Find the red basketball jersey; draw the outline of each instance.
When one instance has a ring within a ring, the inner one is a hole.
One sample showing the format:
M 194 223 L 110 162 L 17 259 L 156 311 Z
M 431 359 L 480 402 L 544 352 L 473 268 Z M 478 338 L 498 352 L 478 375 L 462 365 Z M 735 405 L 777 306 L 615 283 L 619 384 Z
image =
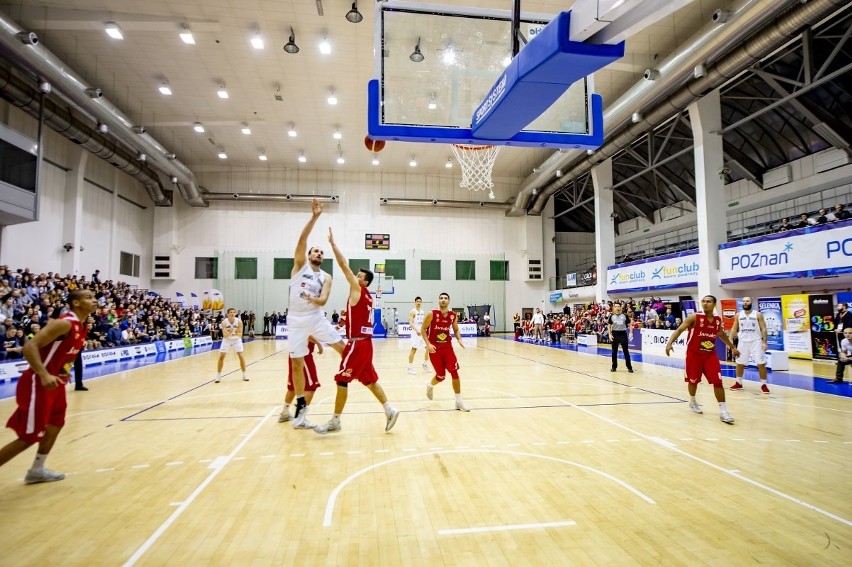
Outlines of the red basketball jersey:
M 428 334 L 429 343 L 433 345 L 437 348 L 452 347 L 451 339 L 451 333 L 453 326 L 456 321 L 457 315 L 454 311 L 449 311 L 444 315 L 440 310 L 436 309 L 432 311 L 432 319 L 429 327 Z
M 689 329 L 687 341 L 687 352 L 697 354 L 707 354 L 715 351 L 716 338 L 722 326 L 721 318 L 715 315 L 712 319 L 701 313 L 696 313 L 696 319 L 693 327 Z
M 345 323 L 346 334 L 349 339 L 364 338 L 371 338 L 373 334 L 373 298 L 367 288 L 362 286 L 360 290 L 362 295 L 354 306 L 347 304 Z
M 69 311 L 58 318 L 68 320 L 71 324 L 71 330 L 64 338 L 56 340 L 40 349 L 40 356 L 47 371 L 51 374 L 60 377 L 63 383 L 67 383 L 67 379 L 77 356 L 85 344 L 86 336 L 86 330 L 73 311 Z M 33 374 L 32 368 L 26 368 L 25 373 Z

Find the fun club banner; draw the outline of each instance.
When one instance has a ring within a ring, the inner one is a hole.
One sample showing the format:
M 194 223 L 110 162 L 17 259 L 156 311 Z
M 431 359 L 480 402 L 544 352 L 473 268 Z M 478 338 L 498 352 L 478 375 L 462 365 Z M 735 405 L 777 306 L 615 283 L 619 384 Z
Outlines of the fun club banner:
M 607 291 L 613 293 L 656 291 L 667 289 L 697 287 L 699 264 L 699 258 L 697 249 L 646 260 L 617 265 L 609 266 L 607 270 Z

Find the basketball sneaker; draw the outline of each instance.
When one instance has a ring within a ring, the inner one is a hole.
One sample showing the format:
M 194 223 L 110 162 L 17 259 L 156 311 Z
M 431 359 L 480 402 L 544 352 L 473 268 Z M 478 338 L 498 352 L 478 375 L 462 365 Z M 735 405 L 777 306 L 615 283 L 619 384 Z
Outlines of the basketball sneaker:
M 249 379 L 245 373 L 242 377 L 242 380 L 245 381 L 249 381 Z
M 55 472 L 49 469 L 44 468 L 39 470 L 31 469 L 28 470 L 24 480 L 24 484 L 32 484 L 57 481 L 61 480 L 65 478 L 65 474 Z
M 305 418 L 309 411 L 309 407 L 304 404 L 304 400 L 302 400 L 302 404 L 300 408 L 298 401 L 300 399 L 297 399 L 297 405 L 295 415 L 292 424 L 294 428 L 304 428 L 303 425 L 305 421 Z
M 305 417 L 302 420 L 300 424 L 293 423 L 293 428 L 298 429 L 315 429 L 316 425 Z
M 729 414 L 725 411 L 720 413 L 720 420 L 724 423 L 729 424 L 733 424 L 734 422 L 734 418 Z
M 416 374 L 413 366 L 409 365 L 407 371 L 409 375 L 414 375 Z
M 739 382 L 736 382 L 728 389 L 738 391 L 740 390 L 743 390 L 743 384 Z
M 286 407 L 281 413 L 278 418 L 278 422 L 283 423 L 289 421 L 293 419 L 289 412 L 289 411 Z
M 314 426 L 314 431 L 320 434 L 326 434 L 332 432 L 340 431 L 342 428 L 339 417 L 332 417 L 327 423 L 320 425 Z
M 426 396 L 428 400 L 432 400 L 433 398 L 433 388 L 431 381 L 427 383 L 426 388 Z
M 689 406 L 692 411 L 697 414 L 703 414 L 703 412 L 700 406 L 697 402 L 690 402 Z
M 766 383 L 763 383 L 761 386 L 761 392 L 765 394 L 769 394 L 770 392 Z
M 469 412 L 471 411 L 469 407 L 467 406 L 463 400 L 456 401 L 454 409 L 465 412 Z
M 424 361 L 421 365 L 423 370 L 428 372 L 429 371 L 429 367 L 428 363 Z
M 214 383 L 220 383 L 221 381 L 221 376 L 218 376 L 218 374 L 214 380 Z
M 386 412 L 386 427 L 385 431 L 388 432 L 392 429 L 397 421 L 400 411 L 394 408 L 391 408 L 390 411 Z

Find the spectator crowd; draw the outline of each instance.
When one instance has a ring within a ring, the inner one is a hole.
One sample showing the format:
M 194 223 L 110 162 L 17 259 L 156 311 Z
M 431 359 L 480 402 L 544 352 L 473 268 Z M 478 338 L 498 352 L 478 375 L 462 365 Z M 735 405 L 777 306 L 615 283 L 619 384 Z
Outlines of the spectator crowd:
M 822 208 L 812 217 L 807 213 L 802 213 L 798 223 L 792 224 L 789 218 L 783 218 L 775 232 L 781 232 L 819 225 L 847 220 L 852 216 L 843 203 L 837 203 L 832 211 Z

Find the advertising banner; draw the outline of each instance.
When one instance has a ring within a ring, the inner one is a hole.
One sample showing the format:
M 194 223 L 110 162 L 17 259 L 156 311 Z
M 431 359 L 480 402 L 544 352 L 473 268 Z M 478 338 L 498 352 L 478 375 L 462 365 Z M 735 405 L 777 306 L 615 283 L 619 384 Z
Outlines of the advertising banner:
M 460 334 L 464 337 L 473 337 L 477 336 L 477 325 L 472 323 L 458 323 Z M 411 338 L 411 329 L 408 323 L 399 322 L 397 325 L 398 338 Z
M 721 245 L 719 251 L 721 284 L 727 284 L 745 281 L 811 277 L 852 273 L 852 239 L 849 235 L 851 221 L 822 225 L 734 242 Z
M 553 303 L 562 303 L 563 301 L 563 296 L 562 291 L 557 291 L 559 292 L 551 292 L 550 295 L 550 302 Z
M 607 292 L 614 293 L 655 291 L 665 289 L 693 287 L 697 286 L 698 268 L 698 254 L 697 250 L 693 250 L 626 264 L 610 266 L 607 270 Z
M 810 360 L 812 357 L 809 320 L 810 322 L 808 296 L 804 294 L 781 295 L 782 319 L 784 329 L 783 334 L 785 349 L 791 358 L 796 358 Z
M 784 351 L 783 320 L 781 306 L 781 298 L 780 297 L 766 297 L 757 299 L 757 309 L 763 316 L 767 330 L 767 342 L 768 350 L 777 351 Z
M 725 298 L 720 300 L 718 308 L 719 308 L 724 330 L 729 334 L 733 326 L 736 315 L 741 306 L 741 300 Z
M 668 330 L 647 329 L 641 329 L 642 351 L 643 355 L 648 354 L 666 357 L 665 347 L 673 331 Z M 685 331 L 673 345 L 673 349 L 670 357 L 675 359 L 684 360 L 686 356 L 686 342 L 687 334 Z
M 566 286 L 569 287 L 573 287 L 577 286 L 577 274 L 576 272 L 574 273 L 570 273 L 565 275 L 566 281 Z
M 822 294 L 808 295 L 812 352 L 814 359 L 837 360 L 838 348 L 833 300 L 832 295 Z

